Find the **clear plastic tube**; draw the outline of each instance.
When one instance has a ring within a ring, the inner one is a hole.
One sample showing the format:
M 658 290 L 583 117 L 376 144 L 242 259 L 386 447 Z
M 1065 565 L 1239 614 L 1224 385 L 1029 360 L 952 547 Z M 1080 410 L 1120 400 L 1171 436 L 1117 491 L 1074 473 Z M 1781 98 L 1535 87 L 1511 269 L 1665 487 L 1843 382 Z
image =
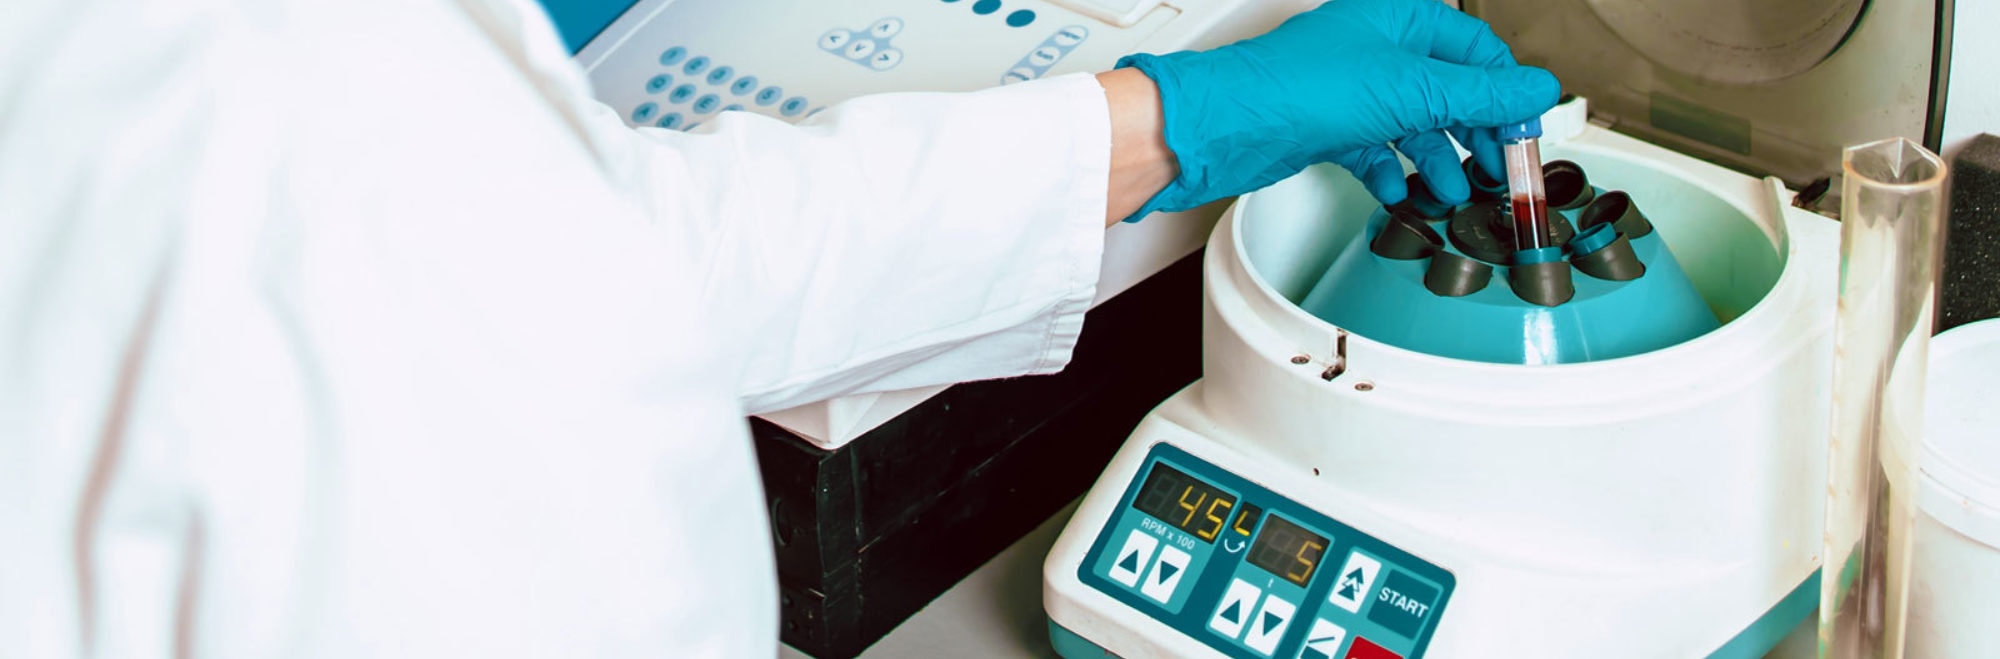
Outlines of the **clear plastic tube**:
M 1551 235 L 1541 158 L 1539 154 L 1538 138 L 1530 136 L 1506 141 L 1503 146 L 1513 218 L 1516 250 L 1533 250 L 1551 246 Z
M 1844 154 L 1840 290 L 1835 333 L 1835 355 L 1819 630 L 1820 657 L 1837 659 L 1901 657 L 1921 426 L 1923 388 L 1937 281 L 1946 166 L 1941 158 L 1908 139 L 1896 138 L 1847 148 Z

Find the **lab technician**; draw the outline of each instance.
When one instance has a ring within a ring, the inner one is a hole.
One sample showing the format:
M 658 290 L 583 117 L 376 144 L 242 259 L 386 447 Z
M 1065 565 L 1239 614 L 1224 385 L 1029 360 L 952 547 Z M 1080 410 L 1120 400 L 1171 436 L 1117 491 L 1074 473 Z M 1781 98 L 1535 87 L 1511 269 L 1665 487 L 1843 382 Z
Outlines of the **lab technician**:
M 1105 223 L 1243 193 L 1329 159 L 1354 171 L 1386 202 L 1404 195 L 1393 143 L 1448 201 L 1467 196 L 1445 131 L 1456 131 L 1497 171 L 1485 128 L 1538 116 L 1560 93 L 1548 72 L 1519 66 L 1483 24 L 1429 0 L 1335 0 L 1258 38 L 1211 51 L 1134 56 L 1124 68 L 965 94 L 892 94 L 853 99 L 797 126 L 748 113 L 723 113 L 692 134 L 628 128 L 591 93 L 532 0 L 12 0 L 0 4 L 0 657 L 772 656 L 778 600 L 765 514 L 743 416 L 833 396 L 1056 371 L 1067 361 L 1093 293 Z

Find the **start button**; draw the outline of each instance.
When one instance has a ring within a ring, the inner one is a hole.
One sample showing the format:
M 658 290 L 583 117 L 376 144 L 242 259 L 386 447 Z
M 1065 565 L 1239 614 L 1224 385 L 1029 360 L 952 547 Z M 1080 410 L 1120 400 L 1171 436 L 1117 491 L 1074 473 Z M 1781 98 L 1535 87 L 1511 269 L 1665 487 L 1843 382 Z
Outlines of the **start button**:
M 1439 590 L 1398 570 L 1390 573 L 1378 592 L 1377 601 L 1369 610 L 1369 619 L 1407 638 L 1415 639 L 1432 614 Z

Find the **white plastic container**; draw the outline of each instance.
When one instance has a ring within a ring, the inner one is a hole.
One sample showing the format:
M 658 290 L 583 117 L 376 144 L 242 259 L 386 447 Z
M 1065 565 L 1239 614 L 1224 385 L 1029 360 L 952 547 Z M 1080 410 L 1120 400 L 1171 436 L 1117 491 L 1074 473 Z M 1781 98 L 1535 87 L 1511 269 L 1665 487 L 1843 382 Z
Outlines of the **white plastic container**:
M 1924 446 L 1918 500 L 1924 514 L 1916 520 L 1906 655 L 1912 659 L 1974 657 L 2000 657 L 2000 636 L 1991 627 L 2000 620 L 2000 318 L 1964 325 L 1937 336 L 1932 345 L 1928 378 Z

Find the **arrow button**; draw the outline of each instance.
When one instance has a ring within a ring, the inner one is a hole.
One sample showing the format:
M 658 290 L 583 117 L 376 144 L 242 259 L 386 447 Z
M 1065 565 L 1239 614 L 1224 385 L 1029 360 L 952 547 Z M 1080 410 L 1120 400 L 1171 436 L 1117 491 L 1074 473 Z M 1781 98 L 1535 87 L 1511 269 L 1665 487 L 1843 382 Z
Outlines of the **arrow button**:
M 1142 568 L 1151 557 L 1158 544 L 1158 539 L 1140 529 L 1133 529 L 1119 552 L 1117 562 L 1108 570 L 1107 577 L 1128 587 L 1137 587 Z
M 1159 557 L 1149 578 L 1141 589 L 1144 594 L 1160 603 L 1169 603 L 1189 564 L 1191 558 L 1189 554 L 1173 546 L 1163 546 L 1160 550 Z
M 1208 623 L 1209 628 L 1225 637 L 1233 640 L 1242 634 L 1247 611 L 1256 604 L 1258 598 L 1262 595 L 1262 591 L 1247 581 L 1239 578 L 1233 580 L 1219 603 L 1215 614 Z
M 1339 572 L 1340 578 L 1335 587 L 1329 595 L 1328 602 L 1351 613 L 1358 613 L 1382 567 L 1382 562 L 1358 551 L 1353 551 Z
M 1357 599 L 1359 585 L 1364 575 L 1363 571 L 1358 568 L 1341 578 L 1336 596 L 1350 600 Z
M 1317 618 L 1314 622 L 1300 651 L 1299 659 L 1332 659 L 1339 650 L 1347 634 L 1346 630 L 1338 625 L 1324 618 Z
M 1268 656 L 1274 652 L 1296 609 L 1294 604 L 1274 593 L 1265 597 L 1257 626 L 1253 627 L 1244 639 L 1245 645 Z
M 903 59 L 903 52 L 897 49 L 889 48 L 877 52 L 869 61 L 869 66 L 876 70 L 887 70 L 895 67 Z
M 819 47 L 824 50 L 835 51 L 842 48 L 852 41 L 853 35 L 849 31 L 842 29 L 834 29 L 822 35 L 818 41 Z

